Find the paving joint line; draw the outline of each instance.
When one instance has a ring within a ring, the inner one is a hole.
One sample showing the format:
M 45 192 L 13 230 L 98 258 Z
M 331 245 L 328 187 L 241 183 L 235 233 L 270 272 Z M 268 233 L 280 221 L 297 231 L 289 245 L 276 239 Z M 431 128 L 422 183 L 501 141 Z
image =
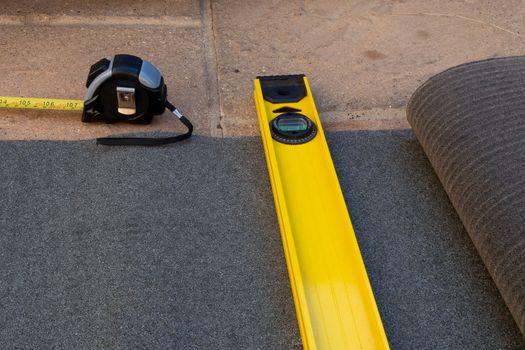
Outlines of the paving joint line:
M 222 118 L 223 114 L 221 102 L 219 79 L 219 71 L 218 54 L 216 40 L 216 30 L 214 21 L 212 0 L 201 0 L 200 4 L 202 27 L 202 33 L 204 46 L 205 66 L 208 96 L 208 106 L 210 110 L 210 133 L 212 137 L 224 137 L 224 132 L 222 124 Z
M 67 26 L 110 26 L 114 25 L 131 26 L 167 26 L 181 28 L 199 28 L 201 24 L 200 20 L 189 17 L 181 16 L 158 16 L 152 17 L 130 16 L 82 16 L 60 15 L 40 15 L 15 16 L 13 15 L 0 15 L 0 26 Z

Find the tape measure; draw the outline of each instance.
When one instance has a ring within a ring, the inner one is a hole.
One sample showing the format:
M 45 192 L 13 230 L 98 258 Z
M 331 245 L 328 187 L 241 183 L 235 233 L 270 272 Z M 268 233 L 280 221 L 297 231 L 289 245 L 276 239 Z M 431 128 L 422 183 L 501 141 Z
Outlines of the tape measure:
M 27 109 L 57 110 L 78 111 L 82 111 L 84 107 L 84 101 L 80 100 L 50 99 L 52 98 L 24 98 L 18 97 L 0 96 L 0 108 Z
M 149 124 L 155 115 L 161 114 L 167 109 L 175 115 L 188 129 L 186 133 L 170 137 L 155 138 L 133 137 L 112 137 L 98 138 L 96 143 L 104 145 L 130 145 L 153 146 L 169 144 L 189 138 L 192 134 L 193 125 L 177 108 L 167 101 L 167 88 L 160 72 L 153 64 L 136 56 L 121 54 L 109 59 L 101 59 L 90 67 L 86 84 L 87 91 L 84 100 L 72 100 L 45 98 L 32 98 L 0 96 L 0 108 L 32 109 L 74 111 L 82 111 L 82 122 L 103 122 L 110 123 L 121 122 L 141 124 Z

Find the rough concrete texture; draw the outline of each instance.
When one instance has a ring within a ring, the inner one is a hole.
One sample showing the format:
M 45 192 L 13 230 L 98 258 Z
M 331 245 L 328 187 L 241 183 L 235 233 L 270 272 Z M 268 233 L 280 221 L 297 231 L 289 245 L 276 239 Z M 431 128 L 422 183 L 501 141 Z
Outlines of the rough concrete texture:
M 258 75 L 297 73 L 305 73 L 311 81 L 318 108 L 327 127 L 350 128 L 361 125 L 362 120 L 384 120 L 384 128 L 398 122 L 401 127 L 405 119 L 404 110 L 408 98 L 422 81 L 447 67 L 478 58 L 523 53 L 525 47 L 520 32 L 524 28 L 523 17 L 525 6 L 522 1 L 508 1 L 504 4 L 487 1 L 330 1 L 284 2 L 277 0 L 253 3 L 230 0 L 213 3 L 217 32 L 218 61 L 223 125 L 226 135 L 238 133 L 245 128 L 258 129 L 253 116 L 253 104 L 247 91 L 251 89 L 251 78 Z
M 258 130 L 252 96 L 252 79 L 258 75 L 305 73 L 310 79 L 321 116 L 328 129 L 382 129 L 407 127 L 404 110 L 409 95 L 428 77 L 448 67 L 467 61 L 489 57 L 522 54 L 525 50 L 522 33 L 525 4 L 516 0 L 495 3 L 488 1 L 349 1 L 337 0 L 311 2 L 301 1 L 281 1 L 247 2 L 232 0 L 159 2 L 131 1 L 125 4 L 101 1 L 70 2 L 64 1 L 24 1 L 4 4 L 0 17 L 0 72 L 2 79 L 0 94 L 65 98 L 83 98 L 85 76 L 90 64 L 101 58 L 121 52 L 134 53 L 150 60 L 160 68 L 166 79 L 172 100 L 196 125 L 196 132 L 203 135 L 224 136 L 257 134 Z M 166 114 L 149 126 L 89 125 L 80 123 L 78 114 L 1 110 L 0 115 L 0 139 L 78 139 L 123 132 L 162 130 L 180 130 L 176 121 Z

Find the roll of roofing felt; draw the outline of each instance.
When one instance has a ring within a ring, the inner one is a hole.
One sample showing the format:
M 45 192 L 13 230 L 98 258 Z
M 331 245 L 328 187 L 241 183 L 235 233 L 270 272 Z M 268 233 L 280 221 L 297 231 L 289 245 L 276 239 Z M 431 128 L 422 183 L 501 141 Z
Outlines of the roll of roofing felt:
M 477 249 L 522 332 L 525 336 L 525 57 L 507 57 L 487 60 L 464 64 L 445 71 L 431 78 L 414 93 L 407 107 L 407 118 Z

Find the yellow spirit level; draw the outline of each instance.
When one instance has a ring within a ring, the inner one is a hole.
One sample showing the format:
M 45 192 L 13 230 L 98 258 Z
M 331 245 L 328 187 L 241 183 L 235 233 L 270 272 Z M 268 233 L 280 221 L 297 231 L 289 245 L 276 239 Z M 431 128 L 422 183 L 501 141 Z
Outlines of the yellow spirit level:
M 259 77 L 254 81 L 255 87 L 254 94 L 266 157 L 296 309 L 304 349 L 389 349 L 388 343 L 338 180 L 306 77 L 302 75 Z

